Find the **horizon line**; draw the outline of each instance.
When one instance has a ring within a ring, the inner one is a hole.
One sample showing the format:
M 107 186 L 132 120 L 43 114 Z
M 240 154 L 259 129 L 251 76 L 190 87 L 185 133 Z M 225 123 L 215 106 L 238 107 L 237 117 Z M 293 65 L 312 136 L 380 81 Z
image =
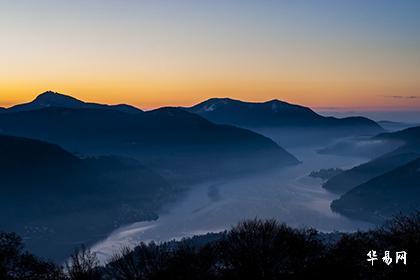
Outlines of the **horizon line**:
M 332 105 L 328 106 L 312 106 L 300 103 L 298 103 L 278 98 L 269 98 L 265 100 L 253 100 L 236 98 L 228 96 L 215 96 L 207 98 L 204 98 L 200 101 L 192 103 L 191 102 L 187 102 L 181 105 L 175 105 L 167 104 L 155 106 L 144 106 L 131 103 L 112 103 L 87 100 L 82 99 L 69 94 L 51 90 L 47 90 L 35 95 L 31 100 L 20 102 L 9 102 L 0 100 L 0 108 L 10 109 L 15 106 L 32 102 L 40 95 L 47 92 L 50 92 L 71 97 L 86 103 L 94 103 L 108 105 L 129 105 L 145 111 L 153 110 L 166 107 L 191 107 L 211 99 L 229 99 L 243 102 L 256 103 L 264 103 L 276 100 L 299 106 L 307 107 L 317 112 L 336 112 L 340 113 L 363 112 L 420 112 L 420 107 L 402 106 L 336 106 Z

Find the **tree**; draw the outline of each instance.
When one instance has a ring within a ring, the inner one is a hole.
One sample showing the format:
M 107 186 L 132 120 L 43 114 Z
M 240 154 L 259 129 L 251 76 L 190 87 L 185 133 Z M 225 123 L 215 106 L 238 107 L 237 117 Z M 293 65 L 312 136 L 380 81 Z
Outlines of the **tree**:
M 61 267 L 60 267 L 51 262 L 41 260 L 29 253 L 24 251 L 24 246 L 20 237 L 13 233 L 8 233 L 0 232 L 0 279 L 11 280 L 53 280 L 66 279 Z
M 102 276 L 101 277 L 101 272 L 99 268 L 99 261 L 96 256 L 97 255 L 84 247 L 83 245 L 80 249 L 76 249 L 70 257 L 70 261 L 66 262 L 67 274 L 71 280 L 100 280 Z

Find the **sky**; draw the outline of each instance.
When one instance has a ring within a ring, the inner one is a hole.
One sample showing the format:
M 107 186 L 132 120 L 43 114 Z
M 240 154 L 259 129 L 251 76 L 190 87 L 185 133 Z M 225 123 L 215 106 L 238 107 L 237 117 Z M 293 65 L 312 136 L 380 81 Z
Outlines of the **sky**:
M 369 110 L 420 111 L 420 0 L 354 0 L 283 1 L 265 0 L 149 0 L 0 0 L 0 106 L 6 107 L 31 100 L 39 93 L 49 90 L 65 93 L 86 101 L 109 103 L 128 103 L 146 109 L 169 105 L 174 106 L 191 105 L 211 97 L 228 97 L 251 101 L 279 99 L 328 111 Z

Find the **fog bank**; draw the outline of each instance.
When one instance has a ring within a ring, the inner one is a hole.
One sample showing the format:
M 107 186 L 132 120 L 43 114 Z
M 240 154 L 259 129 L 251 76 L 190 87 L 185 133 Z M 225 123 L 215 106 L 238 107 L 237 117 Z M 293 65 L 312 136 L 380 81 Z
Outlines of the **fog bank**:
M 354 231 L 358 229 L 366 229 L 374 226 L 367 223 L 351 220 L 331 211 L 330 202 L 338 197 L 321 188 L 322 181 L 308 176 L 311 171 L 332 167 L 349 168 L 366 161 L 365 158 L 350 157 L 318 154 L 313 150 L 300 150 L 291 150 L 303 163 L 299 165 L 252 175 L 245 175 L 241 178 L 227 180 L 222 178 L 195 186 L 183 200 L 168 207 L 156 221 L 135 223 L 118 229 L 109 235 L 109 237 L 93 246 L 93 250 L 97 253 L 101 261 L 105 261 L 123 246 L 133 247 L 142 241 L 147 242 L 154 240 L 158 242 L 228 229 L 243 219 L 262 218 L 274 218 L 293 227 L 313 227 L 321 231 Z

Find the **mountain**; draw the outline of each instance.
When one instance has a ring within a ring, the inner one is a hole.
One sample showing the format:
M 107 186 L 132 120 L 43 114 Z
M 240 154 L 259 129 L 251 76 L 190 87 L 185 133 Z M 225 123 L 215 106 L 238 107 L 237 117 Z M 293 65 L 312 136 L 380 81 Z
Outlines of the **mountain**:
M 132 106 L 123 104 L 115 105 L 108 105 L 92 103 L 87 103 L 79 100 L 70 96 L 50 91 L 47 91 L 37 96 L 32 102 L 13 106 L 6 111 L 11 112 L 15 112 L 28 111 L 51 107 L 75 108 L 108 109 L 112 109 L 126 113 L 135 114 L 143 111 Z
M 380 134 L 372 139 L 392 142 L 398 142 L 402 145 L 393 153 L 400 153 L 406 151 L 416 151 L 420 152 L 420 126 L 416 126 L 418 127 L 413 127 L 398 131 L 397 132 L 385 133 Z
M 6 112 L 6 108 L 0 107 L 0 113 L 5 112 Z
M 401 212 L 404 213 L 411 212 L 419 209 L 420 203 L 420 158 L 417 159 L 384 174 L 374 178 L 358 186 L 345 194 L 331 204 L 331 208 L 335 211 L 350 217 L 377 222 L 381 222 L 386 219 Z
M 379 134 L 365 142 L 371 142 L 377 144 L 359 144 L 355 146 L 361 150 L 363 146 L 378 149 L 378 147 L 384 147 L 383 151 L 389 150 L 387 152 L 383 152 L 381 156 L 375 158 L 366 163 L 362 164 L 335 176 L 322 185 L 327 190 L 338 193 L 344 193 L 365 182 L 375 177 L 383 174 L 407 163 L 419 157 L 420 155 L 420 127 L 414 127 L 395 132 Z
M 271 140 L 263 136 L 251 131 L 230 126 L 214 124 L 197 115 L 175 108 L 163 108 L 138 114 L 128 114 L 116 110 L 106 109 L 49 107 L 42 109 L 30 111 L 12 112 L 0 115 L 0 133 L 43 140 L 59 144 L 68 150 L 85 154 L 115 154 L 134 157 L 146 165 L 167 170 L 172 175 L 191 179 L 195 177 L 213 177 L 222 174 L 228 174 L 265 168 L 298 164 L 298 160 Z
M 332 209 L 343 214 L 361 219 L 366 219 L 378 222 L 400 211 L 407 212 L 416 209 L 420 202 L 419 177 L 420 163 L 420 127 L 414 127 L 395 132 L 379 134 L 371 139 L 377 141 L 386 145 L 390 143 L 398 144 L 397 148 L 374 160 L 345 172 L 333 178 L 323 186 L 327 189 L 342 193 L 348 191 L 337 200 L 330 205 Z
M 325 137 L 330 138 L 340 137 L 352 135 L 373 135 L 384 131 L 378 124 L 371 120 L 363 117 L 350 117 L 341 119 L 333 117 L 327 117 L 319 115 L 309 108 L 277 100 L 259 103 L 253 102 L 247 102 L 226 98 L 213 98 L 189 108 L 184 108 L 185 110 L 199 115 L 213 122 L 223 124 L 228 124 L 251 129 L 264 134 L 277 140 L 282 144 L 290 145 L 307 143 L 307 139 L 302 139 L 309 134 L 313 135 L 311 141 L 325 141 Z M 319 138 L 319 131 L 323 131 L 321 136 Z
M 320 116 L 308 108 L 276 100 L 260 103 L 245 102 L 228 98 L 212 98 L 185 110 L 198 114 L 216 123 L 230 124 L 240 126 L 254 127 L 267 126 L 287 126 L 298 125 L 305 121 L 309 120 L 316 123 L 322 119 Z
M 378 158 L 345 171 L 333 177 L 323 184 L 324 188 L 332 192 L 339 193 L 341 194 L 351 190 L 361 184 L 366 182 L 375 177 L 383 174 L 407 163 L 419 157 L 420 157 L 420 153 L 408 152 L 409 153 L 393 154 L 389 154 L 382 156 Z
M 386 154 L 398 154 L 412 152 L 420 153 L 420 126 L 416 126 L 393 132 L 381 133 L 372 137 L 355 137 L 339 140 L 332 144 L 318 150 L 319 153 L 324 154 L 331 154 L 343 156 L 354 156 L 367 157 L 373 159 Z
M 191 112 L 198 114 L 214 122 L 219 123 L 248 127 L 257 127 L 276 126 L 291 127 L 296 126 L 311 127 L 315 126 L 320 127 L 344 126 L 347 127 L 358 126 L 363 127 L 368 131 L 382 131 L 381 127 L 373 121 L 362 117 L 351 117 L 339 119 L 332 117 L 325 117 L 318 114 L 306 107 L 277 100 L 273 100 L 266 102 L 259 103 L 253 102 L 247 102 L 226 98 L 213 98 L 192 107 L 185 109 Z
M 82 159 L 53 144 L 31 139 L 0 135 L 0 230 L 17 231 L 24 236 L 29 247 L 47 257 L 63 260 L 77 243 L 90 244 L 109 233 L 117 226 L 132 222 L 157 218 L 156 212 L 163 203 L 172 199 L 176 191 L 160 176 L 133 160 L 119 157 L 98 157 Z M 49 246 L 44 247 L 47 239 Z
M 344 139 L 340 139 L 319 149 L 317 149 L 317 153 L 322 154 L 350 157 L 357 157 L 371 159 L 375 159 L 379 157 L 395 150 L 402 145 L 402 141 L 387 141 L 383 139 L 376 139 L 369 136 L 365 136 L 361 137 L 349 137 Z
M 377 123 L 386 130 L 392 132 L 398 131 L 401 130 L 412 127 L 419 126 L 419 124 L 417 123 L 413 123 L 397 122 L 382 120 L 384 121 L 378 121 Z

